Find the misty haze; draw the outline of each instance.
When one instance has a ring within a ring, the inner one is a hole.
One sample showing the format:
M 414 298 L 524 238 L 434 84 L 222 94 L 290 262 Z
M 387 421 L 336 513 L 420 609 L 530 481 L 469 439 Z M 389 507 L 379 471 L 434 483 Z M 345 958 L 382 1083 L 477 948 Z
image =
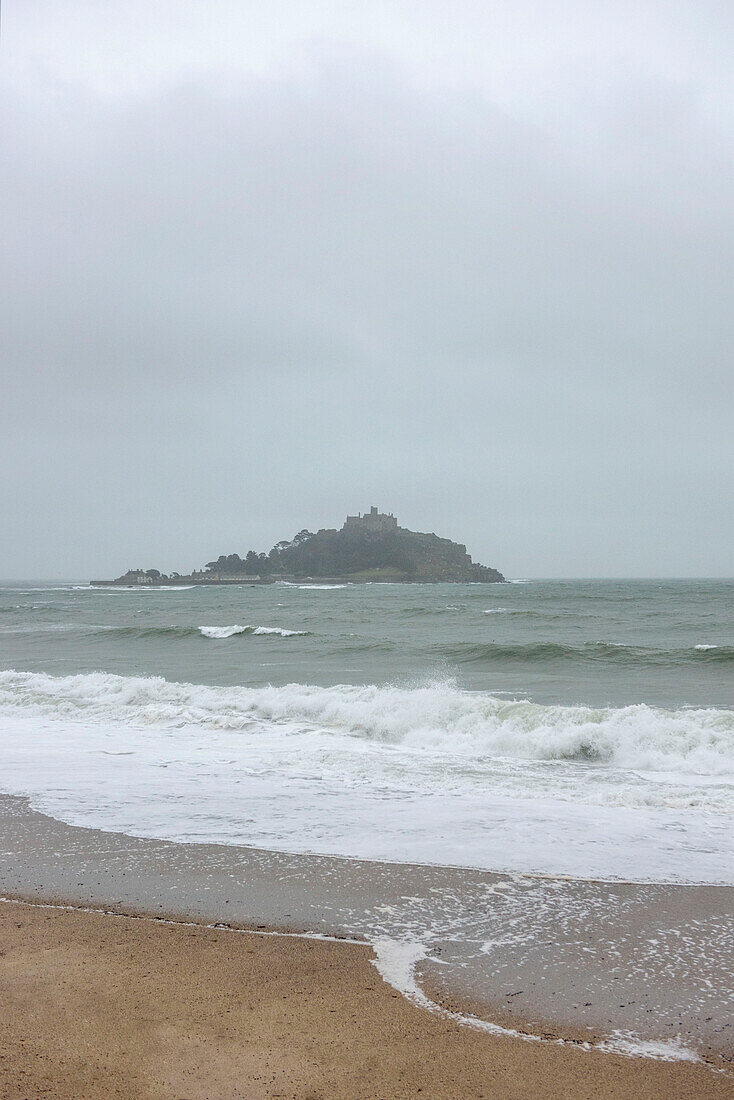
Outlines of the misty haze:
M 189 568 L 240 542 L 264 547 L 302 528 L 326 527 L 362 502 L 379 501 L 411 527 L 463 540 L 478 560 L 497 561 L 510 576 L 730 576 L 731 570 L 733 435 L 731 420 L 732 131 L 731 18 L 719 4 L 570 4 L 560 17 L 545 3 L 443 5 L 381 2 L 364 15 L 310 3 L 278 3 L 269 17 L 249 4 L 219 4 L 216 18 L 196 5 L 132 3 L 113 13 L 101 4 L 15 4 L 4 11 L 2 124 L 4 241 L 2 455 L 2 576 L 79 577 L 117 573 L 127 561 L 155 559 L 163 570 Z
M 0 464 L 0 1096 L 87 1100 L 266 1100 L 478 1100 L 730 1100 L 734 1095 L 734 578 L 733 284 L 734 11 L 719 0 L 515 0 L 371 0 L 176 0 L 5 0 L 0 31 Z

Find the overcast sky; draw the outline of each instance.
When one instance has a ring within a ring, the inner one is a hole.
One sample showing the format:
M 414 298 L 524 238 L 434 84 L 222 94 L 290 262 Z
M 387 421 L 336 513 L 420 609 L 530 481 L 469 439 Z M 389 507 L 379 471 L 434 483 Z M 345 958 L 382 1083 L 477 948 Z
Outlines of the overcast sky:
M 2 219 L 0 319 L 0 577 L 113 576 L 132 566 L 187 570 L 223 553 L 265 549 L 303 527 L 340 526 L 345 514 L 377 505 L 408 526 L 465 541 L 472 556 L 513 576 L 734 575 L 733 283 L 734 11 L 725 0 L 439 0 L 331 0 L 125 0 L 5 0 L 0 51 L 0 215 Z

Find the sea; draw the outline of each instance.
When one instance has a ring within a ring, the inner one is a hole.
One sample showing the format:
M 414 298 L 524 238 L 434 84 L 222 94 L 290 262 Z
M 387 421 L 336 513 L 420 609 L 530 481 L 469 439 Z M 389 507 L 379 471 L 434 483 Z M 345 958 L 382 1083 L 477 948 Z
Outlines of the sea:
M 100 588 L 83 583 L 4 582 L 0 587 L 0 792 L 28 797 L 32 806 L 66 823 L 176 841 L 247 845 L 276 851 L 631 882 L 734 883 L 734 580 L 548 580 L 520 579 L 502 584 L 367 585 L 275 584 L 265 586 Z

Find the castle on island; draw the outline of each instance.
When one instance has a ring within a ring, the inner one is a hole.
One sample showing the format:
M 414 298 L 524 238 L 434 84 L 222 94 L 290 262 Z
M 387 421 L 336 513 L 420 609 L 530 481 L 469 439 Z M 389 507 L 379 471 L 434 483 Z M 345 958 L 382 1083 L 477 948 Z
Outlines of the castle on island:
M 386 514 L 378 512 L 376 507 L 372 506 L 369 513 L 353 515 L 347 515 L 342 531 L 354 531 L 359 530 L 363 531 L 378 532 L 396 530 L 398 526 L 397 518 L 392 513 Z

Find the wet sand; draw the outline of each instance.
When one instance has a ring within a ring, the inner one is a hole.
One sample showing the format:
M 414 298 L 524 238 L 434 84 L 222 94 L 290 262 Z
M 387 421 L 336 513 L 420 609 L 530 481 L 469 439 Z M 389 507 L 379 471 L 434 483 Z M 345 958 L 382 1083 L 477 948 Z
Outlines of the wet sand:
M 381 980 L 370 961 L 372 953 L 368 946 L 259 935 L 7 903 L 0 905 L 0 1096 L 10 1098 L 49 1096 L 56 1098 L 186 1098 L 293 1097 L 302 1100 L 387 1097 L 482 1098 L 634 1097 L 659 1098 L 721 1098 L 734 1096 L 734 1082 L 700 1065 L 663 1063 L 484 1035 L 413 1006 Z
M 0 905 L 3 932 L 1 1062 L 9 1096 L 42 1095 L 42 1074 L 58 1074 L 46 1092 L 53 1096 L 414 1096 L 555 1096 L 725 1096 L 734 1096 L 731 990 L 734 986 L 733 892 L 726 888 L 610 884 L 299 856 L 226 846 L 174 844 L 70 826 L 29 809 L 24 799 L 0 796 L 0 893 L 35 905 Z M 676 1065 L 578 1048 L 628 1037 L 656 1041 L 672 1054 L 682 1045 L 702 1062 Z M 488 1035 L 403 997 L 415 977 L 418 993 L 449 1009 L 547 1039 L 567 1039 L 564 1045 Z M 318 934 L 369 941 L 343 944 L 166 925 L 149 917 Z M 140 915 L 146 919 L 38 908 L 44 901 Z M 405 973 L 390 955 L 395 945 L 417 946 L 415 969 Z M 85 1059 L 104 1085 L 81 1079 Z M 374 959 L 393 986 L 381 980 Z

